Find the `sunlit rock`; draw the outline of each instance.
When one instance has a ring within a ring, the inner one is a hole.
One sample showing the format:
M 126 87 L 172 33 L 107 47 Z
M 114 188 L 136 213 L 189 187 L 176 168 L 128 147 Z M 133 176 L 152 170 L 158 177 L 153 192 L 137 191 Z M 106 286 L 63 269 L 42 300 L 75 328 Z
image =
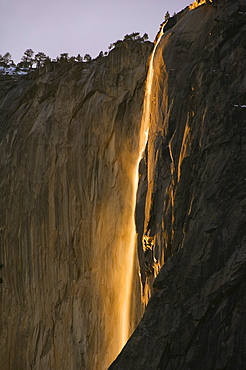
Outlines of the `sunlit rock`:
M 105 369 L 116 357 L 139 319 L 142 311 L 139 281 L 134 248 L 135 234 L 134 213 L 139 155 L 139 139 L 147 62 L 152 47 L 151 43 L 125 42 L 110 52 L 109 57 L 71 67 L 52 68 L 29 79 L 1 81 L 1 142 L 0 146 L 1 164 L 1 262 L 4 266 L 1 270 L 1 349 L 1 369 Z M 132 320 L 129 317 L 129 300 L 133 285 L 131 280 L 132 268 L 135 282 Z
M 153 64 L 153 78 L 151 96 L 149 135 L 145 158 L 141 161 L 136 213 L 141 279 L 145 301 L 152 295 L 142 320 L 125 347 L 110 369 L 154 370 L 185 369 L 244 369 L 246 361 L 245 342 L 245 309 L 246 305 L 245 284 L 246 273 L 245 236 L 246 215 L 245 210 L 246 126 L 245 102 L 246 84 L 245 76 L 246 62 L 245 41 L 246 23 L 244 14 L 246 3 L 241 1 L 220 1 L 199 5 L 197 0 L 193 10 L 185 11 L 173 27 L 166 29 L 155 53 Z M 162 264 L 163 266 L 155 280 L 155 273 Z
M 107 57 L 88 63 L 58 68 L 54 65 L 33 75 L 14 79 L 10 76 L 1 77 L 0 101 L 1 115 L 0 147 L 1 165 L 0 186 L 1 190 L 0 227 L 2 248 L 0 264 L 1 312 L 1 369 L 69 369 L 104 370 L 110 365 L 139 321 L 144 305 L 148 305 L 142 319 L 121 353 L 109 369 L 152 370 L 187 369 L 244 369 L 246 361 L 245 344 L 245 274 L 246 176 L 245 172 L 246 42 L 245 0 L 194 1 L 195 2 L 163 24 L 154 43 L 121 42 Z

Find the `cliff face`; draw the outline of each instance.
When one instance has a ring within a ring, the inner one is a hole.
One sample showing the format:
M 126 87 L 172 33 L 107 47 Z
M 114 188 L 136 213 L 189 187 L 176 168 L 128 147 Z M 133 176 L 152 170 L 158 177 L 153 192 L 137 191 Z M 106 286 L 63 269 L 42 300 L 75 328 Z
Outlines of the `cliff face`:
M 1 166 L 1 262 L 3 266 L 1 270 L 1 347 L 1 369 L 105 369 L 117 355 L 127 339 L 121 337 L 123 322 L 121 311 L 126 298 L 124 289 L 129 271 L 128 261 L 134 220 L 133 183 L 139 152 L 139 135 L 147 61 L 152 47 L 151 43 L 127 42 L 114 49 L 108 57 L 91 63 L 70 67 L 62 67 L 31 79 L 1 81 L 1 142 L 0 146 Z M 131 325 L 135 325 L 141 311 L 141 299 L 138 293 L 136 316 Z
M 184 14 L 182 18 L 162 36 L 154 57 L 154 74 L 151 94 L 150 125 L 148 149 L 140 167 L 140 179 L 136 219 L 139 234 L 138 249 L 144 294 L 149 296 L 153 284 L 154 291 L 142 320 L 120 355 L 109 369 L 244 369 L 246 361 L 246 296 L 245 292 L 246 264 L 246 197 L 246 81 L 245 77 L 246 61 L 246 8 L 241 1 L 225 1 L 210 5 L 206 4 Z M 163 262 L 165 262 L 156 279 L 154 278 Z
M 105 58 L 82 66 L 62 67 L 31 79 L 1 81 L 0 97 L 1 119 L 0 145 L 1 167 L 0 185 L 1 193 L 1 307 L 1 369 L 105 369 L 113 360 L 139 319 L 142 311 L 137 263 L 133 263 L 135 188 L 135 178 L 143 132 L 142 112 L 147 63 L 152 47 L 149 43 L 123 42 Z M 135 216 L 138 237 L 137 247 L 144 303 L 152 295 L 142 320 L 110 369 L 212 369 L 243 369 L 246 361 L 245 315 L 246 299 L 245 295 L 246 157 L 246 10 L 245 1 L 218 1 L 200 6 L 201 0 L 164 25 L 164 33 L 155 49 L 149 97 L 149 129 L 148 144 L 139 167 L 139 183 Z M 127 317 L 127 301 L 131 263 L 133 267 L 132 317 Z

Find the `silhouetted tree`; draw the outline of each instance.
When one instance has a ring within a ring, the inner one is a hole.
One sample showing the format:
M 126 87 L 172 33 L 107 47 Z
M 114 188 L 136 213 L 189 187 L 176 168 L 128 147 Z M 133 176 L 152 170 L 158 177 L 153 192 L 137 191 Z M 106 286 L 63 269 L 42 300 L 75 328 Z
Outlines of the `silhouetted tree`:
M 75 56 L 71 56 L 69 59 L 69 62 L 74 63 L 75 63 L 76 59 L 76 57 Z
M 35 55 L 34 60 L 35 64 L 36 62 L 36 67 L 39 68 L 43 66 L 44 66 L 45 63 L 47 58 L 46 54 L 42 52 L 39 52 Z
M 4 56 L 0 55 L 0 65 L 4 67 L 9 67 L 11 65 L 15 65 L 12 59 L 12 57 L 10 53 L 8 52 L 7 52 L 3 55 Z
M 24 53 L 23 58 L 22 56 L 21 60 L 23 67 L 28 68 L 32 68 L 32 66 L 34 62 L 33 55 L 34 55 L 34 51 L 31 49 L 27 49 Z
M 61 53 L 60 56 L 59 60 L 61 64 L 63 64 L 67 63 L 69 58 L 68 57 L 68 53 Z
M 115 46 L 115 43 L 111 43 L 108 47 L 109 51 L 110 50 Z
M 83 60 L 83 58 L 79 53 L 75 59 L 76 60 L 78 61 L 76 62 L 82 62 Z
M 140 33 L 139 32 L 135 32 L 130 35 L 131 36 L 133 40 L 138 40 L 142 37 L 140 37 Z
M 144 33 L 144 35 L 142 37 L 143 40 L 146 41 L 150 38 L 149 37 L 147 33 Z
M 131 34 L 129 34 L 131 35 L 127 34 L 124 36 L 124 41 L 142 41 L 140 42 L 146 41 L 149 37 L 147 33 L 146 33 L 141 37 L 139 32 L 135 32 Z
M 92 59 L 90 55 L 89 54 L 85 54 L 83 59 L 87 62 L 88 62 L 92 61 Z
M 22 61 L 21 60 L 18 64 L 17 62 L 17 69 L 22 68 L 27 68 L 26 65 L 26 63 Z
M 27 62 L 28 62 L 30 67 L 32 68 L 32 66 L 34 62 L 33 55 L 34 55 L 34 51 L 32 49 L 28 49 L 24 52 L 24 56 L 26 56 Z
M 165 15 L 165 21 L 166 21 L 170 18 L 170 14 L 168 10 Z
M 148 40 L 149 37 L 147 33 L 144 33 L 143 37 L 142 35 L 141 37 L 139 32 L 133 32 L 133 33 L 125 35 L 123 41 L 133 41 L 143 42 L 147 40 Z M 112 43 L 108 46 L 109 51 L 110 50 L 118 45 L 122 42 L 122 40 L 117 40 L 116 42 Z
M 125 35 L 123 40 L 125 41 L 132 40 L 132 39 L 131 35 L 125 34 L 127 35 Z
M 96 59 L 104 57 L 104 55 L 103 51 L 100 51 L 100 52 Z
M 124 41 L 128 41 L 130 40 L 134 41 L 137 40 L 141 40 L 140 33 L 138 32 L 134 32 L 129 35 L 127 33 L 124 37 Z
M 4 67 L 4 60 L 2 55 L 0 53 L 0 66 Z
M 68 59 L 68 53 L 61 53 L 60 56 L 61 58 Z

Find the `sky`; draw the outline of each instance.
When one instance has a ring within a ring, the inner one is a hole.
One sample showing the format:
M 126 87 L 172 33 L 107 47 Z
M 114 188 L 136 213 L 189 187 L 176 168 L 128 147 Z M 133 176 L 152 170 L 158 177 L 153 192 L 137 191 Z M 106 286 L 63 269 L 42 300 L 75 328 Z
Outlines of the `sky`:
M 5 52 L 10 52 L 15 63 L 19 62 L 25 51 L 29 48 L 33 49 L 35 53 L 43 52 L 52 59 L 63 53 L 67 53 L 71 56 L 90 54 L 94 59 L 101 51 L 107 51 L 110 44 L 133 32 L 148 33 L 150 41 L 153 41 L 165 16 L 166 11 L 172 14 L 181 10 L 193 1 L 187 0 L 92 0 L 0 0 L 0 54 L 4 56 Z

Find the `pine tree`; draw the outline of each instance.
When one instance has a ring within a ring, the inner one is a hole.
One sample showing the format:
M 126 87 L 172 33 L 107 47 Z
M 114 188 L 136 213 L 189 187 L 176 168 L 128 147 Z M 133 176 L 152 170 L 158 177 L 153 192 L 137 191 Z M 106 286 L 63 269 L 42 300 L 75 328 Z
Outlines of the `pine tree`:
M 14 65 L 14 62 L 13 62 L 11 54 L 8 52 L 7 52 L 2 56 L 1 57 L 1 64 L 6 67 L 9 67 L 10 65 Z
M 90 55 L 89 54 L 85 54 L 83 60 L 84 58 L 84 61 L 88 62 L 92 61 L 92 59 Z
M 34 60 L 35 64 L 36 63 L 37 68 L 41 68 L 40 67 L 44 66 L 45 62 L 47 57 L 45 53 L 41 52 L 39 52 L 35 55 Z
M 28 68 L 32 68 L 32 66 L 34 62 L 33 55 L 34 55 L 34 51 L 31 49 L 27 49 L 24 53 L 24 54 L 21 59 L 22 65 L 23 67 Z
M 83 60 L 83 58 L 79 53 L 75 59 L 78 61 L 76 62 L 82 62 Z
M 144 41 L 146 41 L 150 38 L 149 37 L 147 33 L 144 33 L 144 35 L 142 37 Z
M 165 15 L 165 21 L 166 21 L 170 18 L 170 14 L 168 10 Z

